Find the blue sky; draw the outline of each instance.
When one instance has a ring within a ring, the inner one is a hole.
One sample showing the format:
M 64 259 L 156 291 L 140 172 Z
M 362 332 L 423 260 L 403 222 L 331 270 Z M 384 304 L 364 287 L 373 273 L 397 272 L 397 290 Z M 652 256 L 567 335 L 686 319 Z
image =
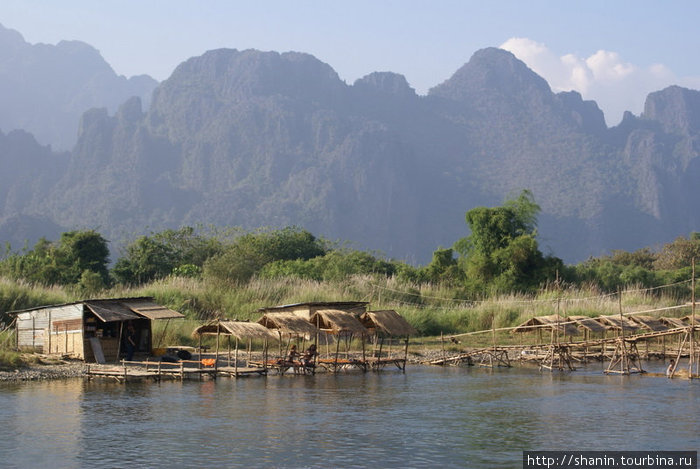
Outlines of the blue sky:
M 546 1 L 530 0 L 506 1 L 430 0 L 276 1 L 88 0 L 1 0 L 0 23 L 21 33 L 27 42 L 54 44 L 64 39 L 85 41 L 98 49 L 118 74 L 129 76 L 146 73 L 161 81 L 167 78 L 180 61 L 220 47 L 307 52 L 332 66 L 348 84 L 372 71 L 391 71 L 403 74 L 420 95 L 451 76 L 476 50 L 491 46 L 507 48 L 547 80 L 554 91 L 576 89 L 587 99 L 595 99 L 605 112 L 609 126 L 618 123 L 624 109 L 640 114 L 646 94 L 674 83 L 700 90 L 700 27 L 700 2 L 694 1 Z

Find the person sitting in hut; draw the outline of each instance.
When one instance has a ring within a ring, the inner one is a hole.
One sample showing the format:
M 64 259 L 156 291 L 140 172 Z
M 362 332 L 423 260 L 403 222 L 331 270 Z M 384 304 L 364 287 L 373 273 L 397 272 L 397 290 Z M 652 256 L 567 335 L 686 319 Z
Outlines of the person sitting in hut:
M 318 354 L 316 344 L 311 344 L 304 354 L 301 361 L 304 367 L 315 367 L 315 358 Z
M 287 362 L 290 363 L 295 363 L 295 362 L 299 356 L 297 349 L 295 344 L 292 344 L 287 357 Z

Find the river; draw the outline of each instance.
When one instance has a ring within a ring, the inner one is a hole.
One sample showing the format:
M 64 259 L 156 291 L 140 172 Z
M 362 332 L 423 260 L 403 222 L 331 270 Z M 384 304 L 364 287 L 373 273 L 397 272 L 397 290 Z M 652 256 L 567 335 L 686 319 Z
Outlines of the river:
M 571 373 L 541 372 L 535 368 L 517 367 L 508 369 L 408 367 L 406 374 L 391 370 L 375 373 L 318 374 L 314 376 L 276 376 L 210 381 L 118 383 L 77 379 L 26 383 L 0 383 L 0 466 L 5 467 L 81 468 L 86 467 L 436 467 L 522 467 L 522 450 L 697 450 L 700 446 L 700 382 L 644 376 L 605 376 L 599 363 Z M 650 370 L 663 371 L 660 362 Z

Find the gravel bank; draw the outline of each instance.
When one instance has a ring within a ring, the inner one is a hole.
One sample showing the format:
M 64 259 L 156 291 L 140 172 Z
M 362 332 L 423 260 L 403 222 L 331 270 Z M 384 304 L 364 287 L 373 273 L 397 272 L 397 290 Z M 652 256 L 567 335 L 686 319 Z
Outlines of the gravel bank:
M 40 364 L 22 368 L 12 371 L 0 371 L 0 381 L 30 381 L 41 380 L 60 379 L 80 377 L 85 376 L 85 364 L 82 362 L 65 362 L 58 364 Z

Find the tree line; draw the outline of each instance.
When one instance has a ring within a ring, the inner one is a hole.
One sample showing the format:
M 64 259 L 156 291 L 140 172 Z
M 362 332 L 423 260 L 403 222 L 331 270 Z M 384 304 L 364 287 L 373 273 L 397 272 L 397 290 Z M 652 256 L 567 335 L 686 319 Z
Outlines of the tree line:
M 125 246 L 116 262 L 111 265 L 108 241 L 96 230 L 67 231 L 56 241 L 40 239 L 33 248 L 14 253 L 8 245 L 0 261 L 0 276 L 46 285 L 74 286 L 89 295 L 114 285 L 138 286 L 170 276 L 194 277 L 225 285 L 242 285 L 255 278 L 296 277 L 320 281 L 338 281 L 356 274 L 391 276 L 412 284 L 439 283 L 453 288 L 456 296 L 467 299 L 511 292 L 531 292 L 553 283 L 594 287 L 606 292 L 631 285 L 649 287 L 688 279 L 691 260 L 700 254 L 700 234 L 694 232 L 687 238 L 681 237 L 657 250 L 646 248 L 634 252 L 618 251 L 574 265 L 565 265 L 561 259 L 541 252 L 537 240 L 537 218 L 540 208 L 528 190 L 496 207 L 476 207 L 466 212 L 465 218 L 470 234 L 456 241 L 452 247 L 435 249 L 430 264 L 416 267 L 400 261 L 387 259 L 376 253 L 358 250 L 318 237 L 299 227 L 219 234 L 191 227 L 165 230 L 138 237 Z

